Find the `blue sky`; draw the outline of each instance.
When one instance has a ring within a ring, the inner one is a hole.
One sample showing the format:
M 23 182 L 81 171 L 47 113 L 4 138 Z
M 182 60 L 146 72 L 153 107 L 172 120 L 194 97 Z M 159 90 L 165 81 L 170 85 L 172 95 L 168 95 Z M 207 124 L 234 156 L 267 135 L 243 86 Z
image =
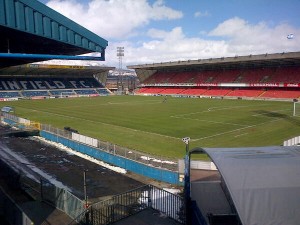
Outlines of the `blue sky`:
M 242 55 L 300 51 L 300 0 L 178 0 L 39 0 L 43 3 L 73 20 L 107 40 L 110 44 L 106 50 L 106 60 L 104 64 L 111 66 L 118 66 L 118 60 L 116 56 L 116 46 L 125 46 L 125 55 L 123 59 L 124 68 L 128 65 L 195 59 L 226 57 Z M 293 39 L 287 39 L 287 35 L 291 33 L 295 34 Z

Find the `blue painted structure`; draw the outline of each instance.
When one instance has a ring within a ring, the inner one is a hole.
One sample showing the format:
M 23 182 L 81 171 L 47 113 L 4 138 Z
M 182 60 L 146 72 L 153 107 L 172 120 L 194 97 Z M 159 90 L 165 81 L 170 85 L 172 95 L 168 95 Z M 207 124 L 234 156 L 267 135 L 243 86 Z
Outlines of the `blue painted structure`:
M 123 168 L 132 172 L 138 174 L 160 181 L 166 182 L 172 184 L 179 185 L 179 176 L 178 172 L 175 172 L 157 168 L 153 167 L 134 161 L 128 159 L 123 157 L 117 156 L 101 150 L 66 138 L 44 131 L 40 131 L 40 136 L 46 139 L 51 141 L 60 143 L 64 145 L 81 153 L 85 154 L 94 158 L 116 166 Z
M 13 53 L 0 53 L 0 58 L 4 58 L 9 59 L 9 58 L 14 59 L 27 59 L 40 60 L 42 61 L 52 59 L 74 60 L 81 60 L 102 61 L 103 59 L 103 57 L 84 56 L 77 56 L 61 55 L 57 55 L 39 54 L 31 54 Z
M 0 0 L 0 25 L 48 38 L 58 41 L 67 43 L 88 50 L 87 52 L 100 52 L 107 47 L 108 43 L 106 40 L 100 37 L 83 27 L 62 15 L 36 0 Z
M 71 56 L 94 52 L 100 53 L 96 60 L 102 61 L 105 60 L 105 50 L 108 45 L 108 41 L 97 35 L 71 20 L 36 0 L 0 0 L 0 53 L 10 53 L 12 58 L 1 57 L 0 68 L 5 67 L 29 63 L 49 59 L 53 59 L 55 55 L 66 55 Z M 37 54 L 44 55 L 43 58 L 39 57 L 16 58 L 13 54 Z M 92 58 L 87 60 L 94 60 Z
M 137 174 L 139 174 L 156 180 L 165 182 L 176 185 L 182 185 L 179 181 L 179 173 L 177 172 L 157 168 L 153 167 L 122 157 L 114 155 L 91 146 L 86 145 L 54 134 L 46 131 L 40 130 L 40 136 L 50 141 L 51 141 L 63 144 L 63 145 L 81 153 L 92 157 L 105 162 L 125 169 Z M 5 118 L 4 117 L 4 122 L 9 124 L 12 126 L 16 125 L 15 121 Z

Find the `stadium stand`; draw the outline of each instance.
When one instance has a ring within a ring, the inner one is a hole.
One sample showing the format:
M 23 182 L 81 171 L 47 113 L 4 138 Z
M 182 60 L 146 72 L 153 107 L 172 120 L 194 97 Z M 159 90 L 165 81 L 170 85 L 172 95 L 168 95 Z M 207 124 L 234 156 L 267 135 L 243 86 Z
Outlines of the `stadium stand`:
M 279 89 L 270 89 L 261 95 L 261 97 L 268 98 L 284 98 L 295 99 L 300 97 L 300 90 L 291 90 L 283 89 L 285 90 Z
M 35 97 L 44 97 L 49 96 L 49 92 L 47 91 L 24 91 L 22 92 L 21 92 L 23 96 L 28 98 Z
M 79 78 L 69 77 L 63 77 L 63 78 L 55 76 L 43 77 L 27 77 L 23 76 L 11 77 L 1 77 L 0 86 L 0 99 L 13 98 L 40 98 L 59 97 L 82 96 L 92 96 L 107 95 L 111 93 L 99 82 L 95 78 L 91 77 L 83 77 Z
M 185 89 L 181 94 L 195 96 L 199 95 L 203 95 L 207 90 L 206 88 L 187 88 L 189 89 Z
M 19 92 L 12 92 L 4 91 L 2 92 L 1 90 L 0 94 L 0 98 L 15 98 L 20 97 Z
M 211 88 L 213 89 L 208 90 L 204 93 L 203 94 L 203 95 L 208 96 L 222 96 L 222 97 L 227 95 L 231 90 L 232 89 L 225 89 L 215 88 Z
M 252 69 L 248 69 L 243 71 L 240 77 L 240 78 L 239 82 L 246 83 L 258 83 L 266 81 L 274 72 L 274 69 L 268 68 L 256 68 Z
M 174 95 L 206 97 L 250 98 L 267 99 L 292 99 L 299 98 L 300 76 L 300 63 L 298 60 L 299 53 L 295 53 L 297 57 L 293 59 L 283 57 L 283 54 L 280 55 L 283 61 L 278 61 L 278 55 L 274 54 L 274 61 L 265 60 L 266 55 L 262 56 L 249 56 L 251 60 L 247 58 L 250 62 L 241 61 L 233 64 L 213 64 L 213 59 L 209 59 L 203 66 L 200 62 L 196 67 L 194 64 L 190 66 L 186 65 L 185 67 L 181 65 L 175 72 L 175 66 L 167 70 L 164 64 L 155 67 L 156 72 L 152 73 L 141 82 L 140 89 L 136 90 L 136 94 L 145 95 Z M 260 58 L 261 61 L 256 62 L 250 61 L 255 57 Z M 154 69 L 152 64 L 149 70 Z M 147 70 L 143 66 L 143 72 Z M 189 64 L 191 61 L 183 62 Z M 129 68 L 136 68 L 135 65 Z M 208 66 L 208 62 L 212 64 Z
M 277 68 L 277 70 L 272 74 L 270 78 L 270 82 L 275 82 L 294 83 L 298 83 L 300 80 L 300 67 L 286 67 L 284 68 Z
M 216 71 L 215 70 L 212 74 L 212 83 L 233 83 L 238 77 L 240 73 L 240 71 L 236 69 L 231 69 L 233 70 Z
M 263 94 L 264 91 L 259 89 L 241 89 L 237 88 L 239 89 L 235 89 L 228 93 L 227 94 L 226 96 L 243 97 L 250 97 L 255 98 L 253 97 L 258 97 L 262 94 Z

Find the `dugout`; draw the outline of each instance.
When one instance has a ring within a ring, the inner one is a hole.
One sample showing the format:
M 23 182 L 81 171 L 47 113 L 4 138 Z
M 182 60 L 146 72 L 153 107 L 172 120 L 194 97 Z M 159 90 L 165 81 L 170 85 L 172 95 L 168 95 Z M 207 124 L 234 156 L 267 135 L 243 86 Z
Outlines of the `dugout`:
M 194 204 L 194 212 L 197 208 L 207 224 L 234 224 L 253 225 L 258 224 L 271 225 L 275 224 L 282 225 L 294 225 L 299 224 L 300 218 L 300 181 L 299 177 L 300 169 L 300 147 L 296 146 L 290 147 L 272 146 L 270 147 L 226 148 L 206 148 L 202 149 L 198 148 L 190 151 L 190 154 L 201 153 L 206 152 L 215 164 L 219 171 L 222 178 L 218 183 L 214 182 L 196 181 L 191 183 L 191 199 Z M 223 222 L 228 220 L 236 214 L 236 219 L 234 223 L 229 223 Z

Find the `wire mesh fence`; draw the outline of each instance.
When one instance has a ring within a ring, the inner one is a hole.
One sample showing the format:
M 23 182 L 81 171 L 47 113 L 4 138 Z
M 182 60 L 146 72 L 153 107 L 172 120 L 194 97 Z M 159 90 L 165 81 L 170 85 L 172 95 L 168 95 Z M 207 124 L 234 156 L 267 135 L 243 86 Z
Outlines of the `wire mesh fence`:
M 71 140 L 80 142 L 91 146 L 99 150 L 99 151 L 103 151 L 111 154 L 119 156 L 141 163 L 154 167 L 159 168 L 165 169 L 177 172 L 178 170 L 178 160 L 166 157 L 160 156 L 155 156 L 147 153 L 141 152 L 124 147 L 116 145 L 112 143 L 105 141 L 93 139 L 97 141 L 92 143 L 90 142 L 91 138 L 86 136 L 80 135 L 80 140 L 74 140 L 73 132 L 68 129 L 61 129 L 45 124 L 40 124 L 40 129 L 49 132 L 58 136 L 66 138 Z M 21 118 L 15 116 L 7 113 L 3 113 L 3 117 L 12 121 L 18 124 Z
M 177 160 L 166 157 L 158 156 L 154 156 L 146 153 L 140 152 L 120 146 L 105 141 L 97 140 L 96 147 L 93 142 L 93 145 L 89 144 L 90 137 L 81 136 L 83 137 L 79 140 L 75 140 L 84 144 L 90 145 L 101 151 L 106 152 L 110 154 L 120 156 L 128 159 L 154 167 L 159 168 L 166 169 L 172 171 L 178 171 L 178 164 Z M 72 132 L 68 130 L 65 130 L 53 127 L 50 125 L 41 124 L 41 129 L 51 133 L 74 141 L 72 137 Z

